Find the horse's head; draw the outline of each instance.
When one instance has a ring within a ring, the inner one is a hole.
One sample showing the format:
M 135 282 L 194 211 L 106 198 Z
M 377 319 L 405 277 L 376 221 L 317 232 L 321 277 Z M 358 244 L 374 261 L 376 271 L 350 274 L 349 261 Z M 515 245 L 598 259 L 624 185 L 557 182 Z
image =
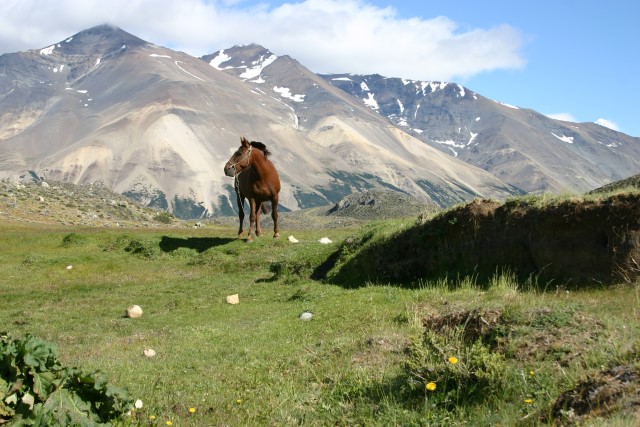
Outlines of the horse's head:
M 232 156 L 226 164 L 224 168 L 224 172 L 226 176 L 232 177 L 237 175 L 243 170 L 250 166 L 251 162 L 251 155 L 253 148 L 250 142 L 245 138 L 245 137 L 241 137 L 241 145 Z

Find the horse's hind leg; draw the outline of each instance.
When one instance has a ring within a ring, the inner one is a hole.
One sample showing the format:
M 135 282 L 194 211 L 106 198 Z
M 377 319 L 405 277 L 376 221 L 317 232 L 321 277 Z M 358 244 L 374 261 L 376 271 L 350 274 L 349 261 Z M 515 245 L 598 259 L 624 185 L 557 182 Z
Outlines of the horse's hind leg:
M 249 229 L 248 233 L 247 242 L 252 242 L 253 240 L 254 232 L 256 224 L 256 204 L 255 200 L 250 198 L 249 201 L 250 208 L 249 225 Z
M 255 224 L 256 236 L 260 236 L 262 235 L 260 219 L 260 216 L 263 205 L 262 201 L 261 203 L 256 203 L 256 209 L 255 207 L 256 215 L 256 222 Z

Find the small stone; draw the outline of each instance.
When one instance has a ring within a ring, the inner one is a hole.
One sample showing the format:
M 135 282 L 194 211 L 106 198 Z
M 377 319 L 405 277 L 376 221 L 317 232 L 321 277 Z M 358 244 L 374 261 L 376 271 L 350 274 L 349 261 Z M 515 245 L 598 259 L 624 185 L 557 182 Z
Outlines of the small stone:
M 288 240 L 292 243 L 297 243 L 300 241 L 293 236 L 291 234 L 288 238 Z
M 143 352 L 143 353 L 146 357 L 151 358 L 156 356 L 156 351 L 152 349 L 145 349 Z
M 229 304 L 234 304 L 232 305 L 239 304 L 239 295 L 237 294 L 233 294 L 235 295 L 230 295 L 226 297 L 226 302 Z
M 127 317 L 132 318 L 138 318 L 142 316 L 143 312 L 140 306 L 136 305 L 132 305 L 127 308 L 126 313 Z
M 300 316 L 300 320 L 306 321 L 311 320 L 311 319 L 313 316 L 314 315 L 310 312 L 303 312 Z
M 69 270 L 73 269 L 73 265 L 69 265 L 65 268 L 68 270 Z
M 319 242 L 322 244 L 328 244 L 333 242 L 327 237 L 324 237 L 319 240 Z

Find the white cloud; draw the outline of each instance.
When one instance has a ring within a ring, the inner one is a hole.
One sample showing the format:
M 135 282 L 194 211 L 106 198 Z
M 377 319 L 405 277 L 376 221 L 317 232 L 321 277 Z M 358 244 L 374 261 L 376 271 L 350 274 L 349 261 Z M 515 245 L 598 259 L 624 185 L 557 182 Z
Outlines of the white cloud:
M 577 122 L 576 118 L 570 113 L 557 113 L 553 114 L 546 114 L 547 117 L 558 120 L 570 122 Z
M 0 53 L 41 48 L 95 25 L 110 23 L 150 42 L 199 56 L 239 44 L 258 43 L 280 55 L 290 55 L 315 72 L 350 72 L 362 74 L 377 73 L 387 76 L 413 79 L 450 81 L 467 78 L 489 70 L 521 68 L 525 62 L 520 51 L 524 42 L 522 34 L 512 27 L 505 25 L 482 29 L 461 30 L 455 22 L 445 17 L 401 19 L 393 7 L 378 7 L 361 0 L 309 0 L 273 6 L 232 1 L 216 2 L 201 0 L 112 0 L 108 2 L 93 0 L 3 0 L 0 4 Z
M 609 120 L 602 118 L 600 118 L 595 121 L 595 123 L 601 126 L 603 126 L 616 131 L 619 131 L 619 126 L 615 123 Z

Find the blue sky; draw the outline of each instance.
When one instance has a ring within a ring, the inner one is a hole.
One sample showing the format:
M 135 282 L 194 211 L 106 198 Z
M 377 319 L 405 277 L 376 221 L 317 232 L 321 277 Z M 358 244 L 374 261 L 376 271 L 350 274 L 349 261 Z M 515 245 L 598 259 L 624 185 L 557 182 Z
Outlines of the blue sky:
M 148 41 L 199 56 L 235 45 L 254 42 L 262 45 L 278 55 L 289 55 L 317 73 L 348 72 L 423 80 L 453 81 L 493 100 L 534 110 L 553 117 L 580 122 L 598 122 L 633 136 L 640 136 L 640 83 L 637 77 L 640 73 L 640 6 L 629 0 L 509 0 L 390 1 L 382 0 L 308 0 L 302 1 L 178 0 L 1 0 L 0 5 L 0 54 L 44 47 L 92 26 L 109 22 Z

